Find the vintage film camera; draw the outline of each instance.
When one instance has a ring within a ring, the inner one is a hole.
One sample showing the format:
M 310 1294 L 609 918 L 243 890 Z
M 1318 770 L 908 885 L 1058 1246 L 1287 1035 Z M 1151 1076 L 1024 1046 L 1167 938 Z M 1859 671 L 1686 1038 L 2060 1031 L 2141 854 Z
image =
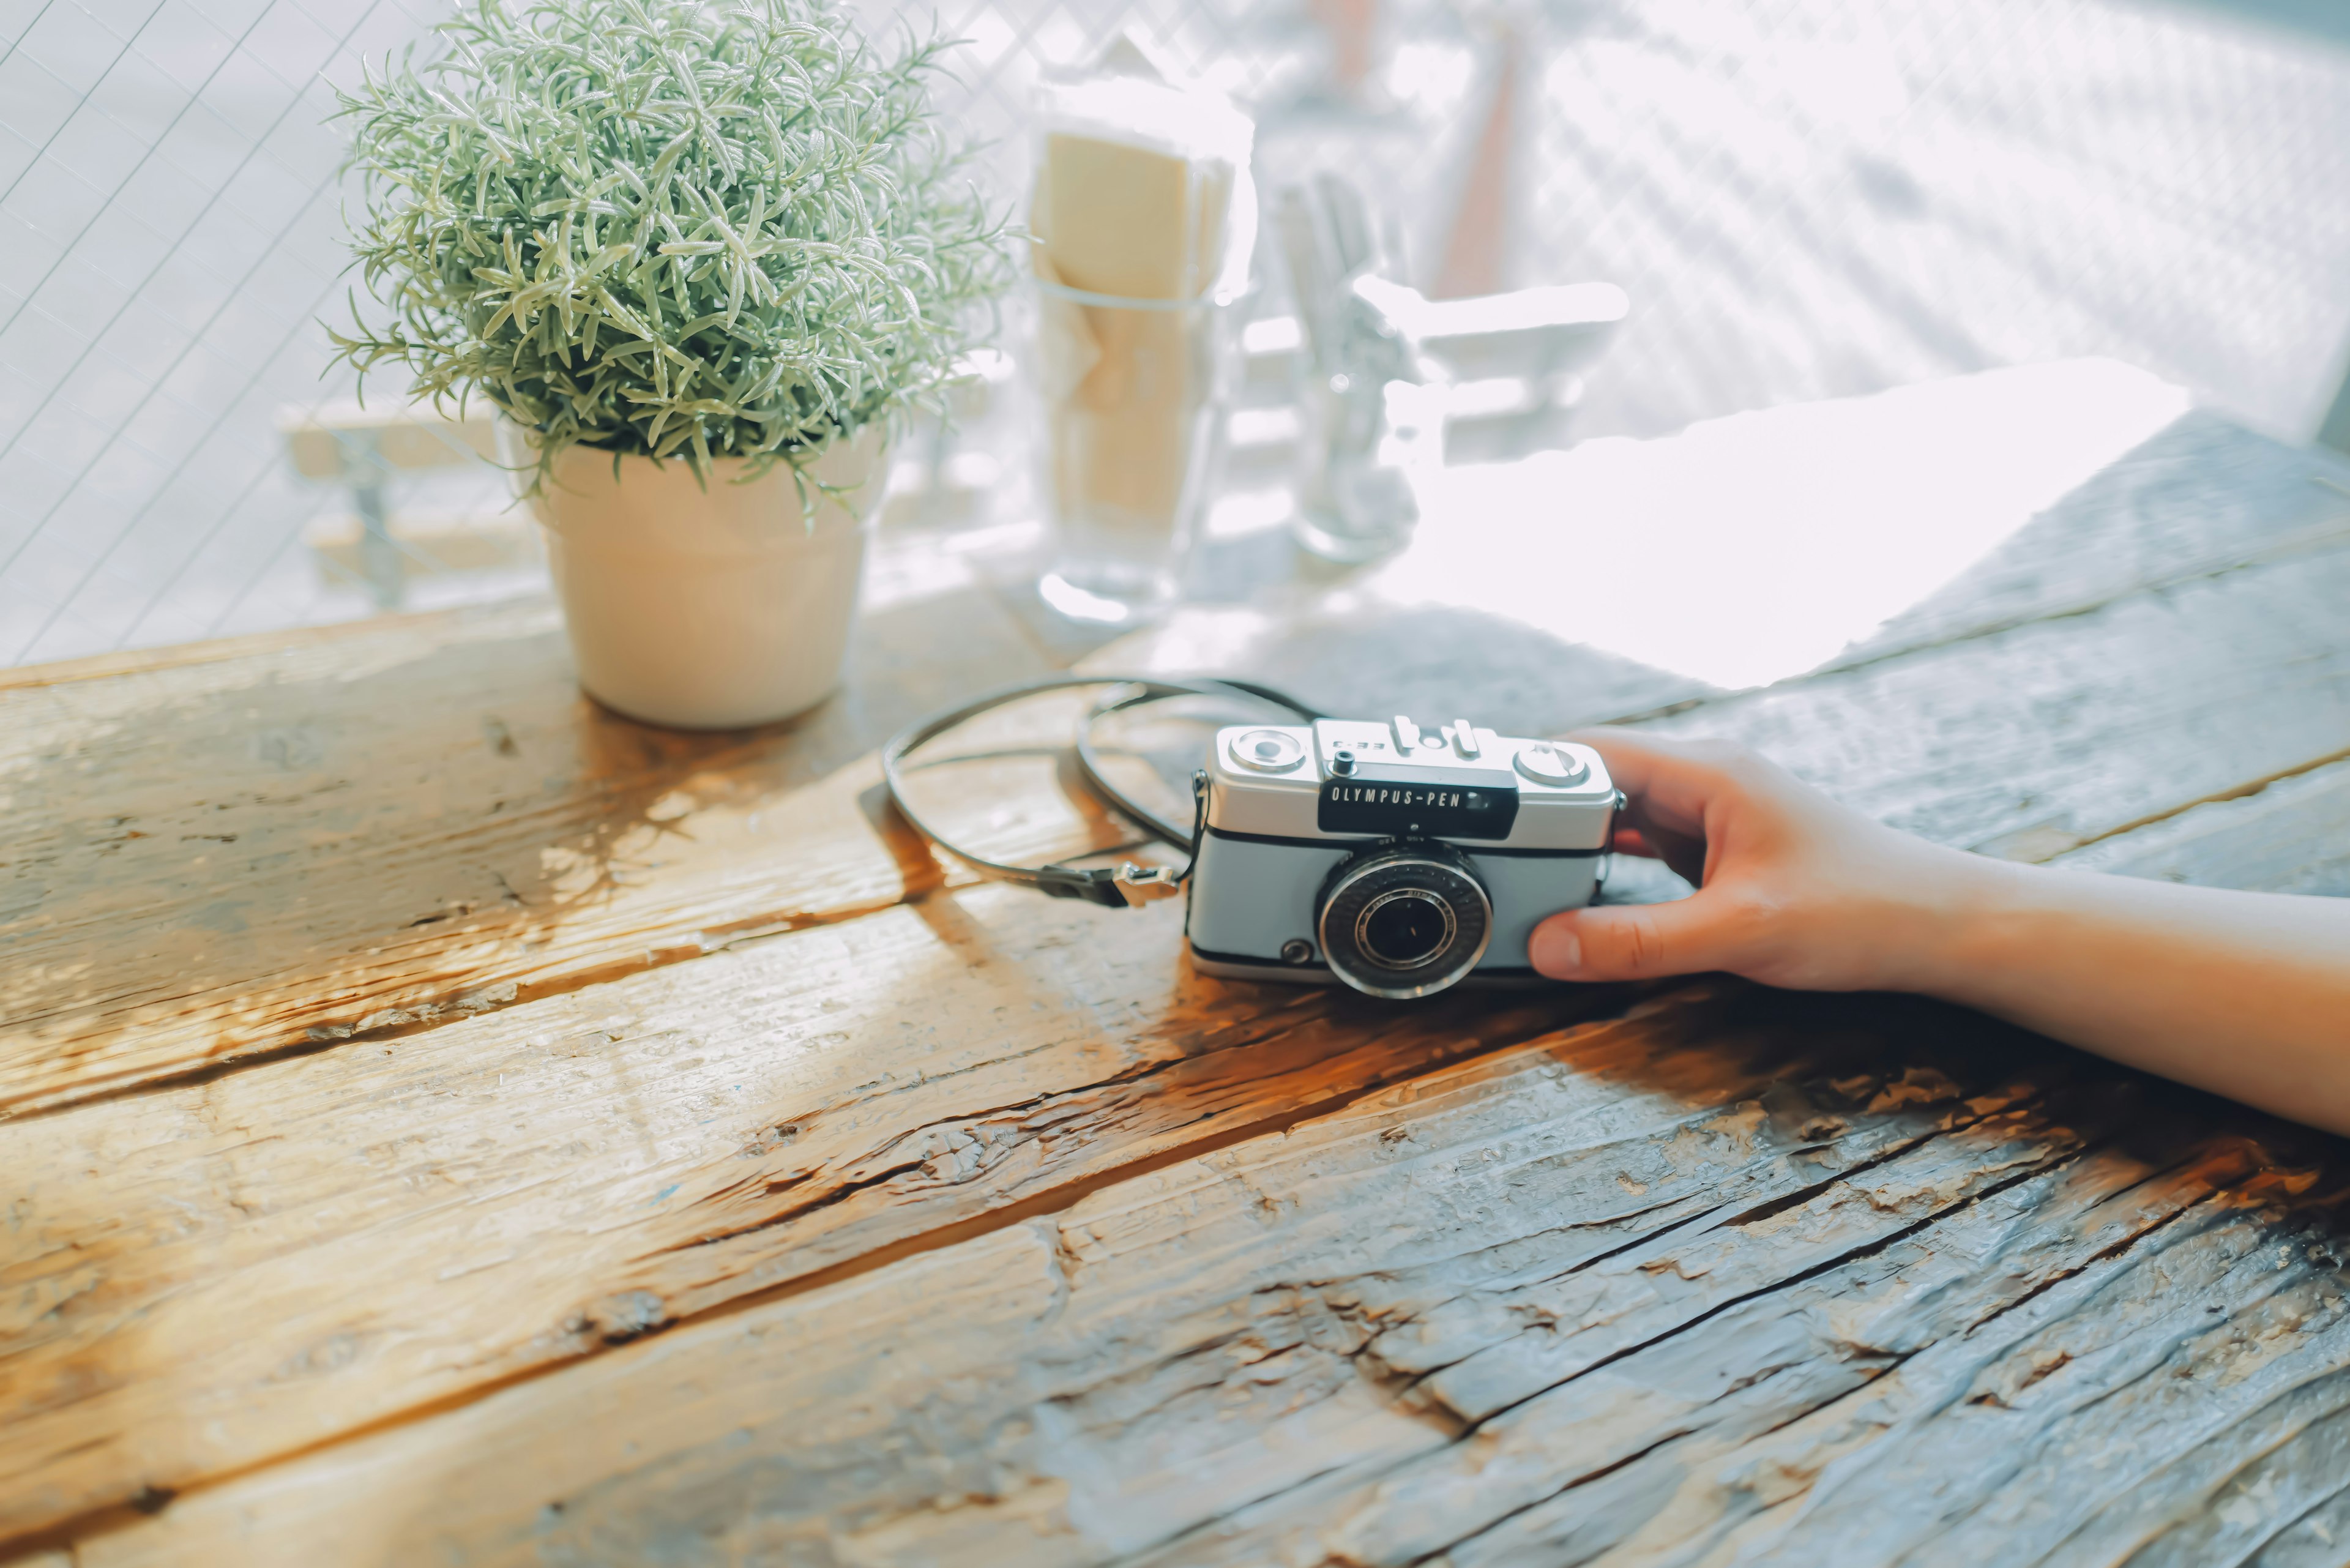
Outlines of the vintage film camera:
M 1598 754 L 1585 746 L 1501 736 L 1461 719 L 1430 731 L 1400 715 L 1387 722 L 1320 719 L 1308 726 L 1232 726 L 1215 735 L 1206 773 L 1204 822 L 1189 889 L 1187 936 L 1197 967 L 1213 975 L 1256 980 L 1339 981 L 1376 997 L 1409 998 L 1439 992 L 1462 981 L 1534 980 L 1527 948 L 1533 928 L 1549 914 L 1590 903 L 1601 882 L 1618 794 Z

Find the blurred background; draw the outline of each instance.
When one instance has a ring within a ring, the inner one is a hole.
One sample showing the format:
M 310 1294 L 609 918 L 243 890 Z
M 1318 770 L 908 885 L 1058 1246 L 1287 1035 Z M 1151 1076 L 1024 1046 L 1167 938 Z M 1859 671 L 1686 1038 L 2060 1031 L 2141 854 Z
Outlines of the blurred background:
M 1446 443 L 1455 462 L 1600 436 L 1652 437 L 1735 411 L 1878 390 L 1996 367 L 2103 354 L 2145 368 L 2256 431 L 2350 445 L 2350 5 L 2331 0 L 991 0 L 931 7 L 859 6 L 876 30 L 933 25 L 965 40 L 944 105 L 994 142 L 990 174 L 1009 206 L 1026 161 L 1024 118 L 1038 74 L 1090 61 L 1120 32 L 1240 102 L 1258 121 L 1257 178 L 1266 189 L 1338 171 L 1367 192 L 1408 281 L 1440 299 L 1544 285 L 1614 284 L 1629 302 L 1600 355 L 1534 400 L 1500 377 Z M 425 36 L 439 10 L 426 0 L 6 0 L 0 6 L 0 665 L 504 597 L 543 584 L 535 535 L 465 431 L 412 435 L 382 423 L 401 400 L 389 380 L 358 410 L 347 373 L 327 373 L 327 325 L 348 318 L 336 85 Z M 925 431 L 901 448 L 890 517 L 985 538 L 1030 527 L 1003 360 L 989 362 L 953 428 Z M 1232 418 L 1233 464 L 1210 534 L 1276 536 L 1287 520 L 1281 443 L 1295 435 L 1275 378 Z M 1282 267 L 1264 246 L 1252 348 L 1272 357 L 1292 341 Z

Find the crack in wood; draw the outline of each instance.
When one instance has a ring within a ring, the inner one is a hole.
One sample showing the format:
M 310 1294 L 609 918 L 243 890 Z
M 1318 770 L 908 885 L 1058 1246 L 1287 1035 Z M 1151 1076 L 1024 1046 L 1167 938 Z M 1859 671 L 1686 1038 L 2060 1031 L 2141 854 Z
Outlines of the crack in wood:
M 1258 1121 L 1221 1127 L 1191 1142 L 1170 1144 L 1154 1163 L 1118 1168 L 1059 1189 L 1067 1200 L 1022 1216 L 1027 1219 L 1074 1204 L 1097 1188 L 1252 1138 L 1284 1131 L 1304 1120 L 1334 1113 L 1369 1095 L 1491 1055 L 1528 1046 L 1561 1033 L 1555 1024 L 1542 1024 L 1526 1033 L 1499 1032 L 1464 1051 L 1438 1055 Z M 1182 1056 L 1141 1063 L 1087 1084 L 977 1109 L 910 1128 L 884 1146 L 885 1150 L 1001 1122 L 1031 1127 L 1051 1108 L 1080 1112 L 1106 1090 L 1137 1088 L 1194 1069 L 1222 1052 L 1248 1052 L 1292 1037 L 1297 1031 L 1282 1012 L 1261 1019 L 1274 1027 L 1245 1033 L 1202 1056 Z M 843 1203 L 927 1168 L 938 1156 L 932 1151 L 828 1189 L 822 1196 L 747 1225 L 671 1244 L 647 1257 L 708 1247 L 758 1234 Z M 1603 1009 L 1575 1021 L 1574 1027 L 1618 1021 L 1634 1007 L 1680 990 L 1694 994 L 1701 980 L 1645 985 L 1624 996 L 1614 1012 Z M 948 1185 L 977 1179 L 984 1168 L 965 1174 Z M 702 1202 L 716 1201 L 731 1189 L 709 1195 Z M 804 1116 L 795 1125 L 810 1125 L 817 1118 Z M 790 1186 L 802 1185 L 810 1176 L 803 1172 Z M 1206 1112 L 1196 1126 L 1219 1114 Z
M 2350 513 L 2314 527 L 2289 535 L 2257 549 L 2217 552 L 2182 568 L 2150 578 L 2124 590 L 2033 609 L 2030 614 L 1988 621 L 1942 638 L 1893 644 L 1856 658 L 1829 662 L 1805 673 L 1805 679 L 1852 671 L 1907 657 L 1960 646 L 2032 625 L 2088 617 L 2137 596 L 2157 596 L 2193 584 L 2212 581 L 2238 573 L 2350 541 Z
M 2086 618 L 2137 597 L 2158 596 L 2194 584 L 2210 582 L 2350 540 L 2350 514 L 2255 550 L 2217 553 L 2188 567 L 2114 592 L 1976 624 L 1944 636 L 1896 644 L 1853 658 L 1830 661 L 1776 683 L 1700 693 L 1586 722 L 1596 726 L 1634 726 L 1704 709 L 1731 706 L 1758 694 L 1951 649 L 2044 623 Z M 2321 476 L 2315 483 L 2344 488 Z
M 126 1078 L 114 1084 L 97 1077 L 88 1092 L 57 1096 L 31 1104 L 0 1105 L 0 1126 L 56 1116 L 82 1108 L 213 1084 L 248 1071 L 303 1058 L 349 1044 L 374 1044 L 416 1036 L 480 1014 L 581 992 L 621 979 L 670 967 L 754 942 L 850 921 L 930 896 L 925 894 L 842 908 L 782 919 L 748 919 L 738 932 L 712 927 L 716 940 L 666 949 L 648 949 L 640 956 L 525 985 L 509 981 L 440 1002 L 422 1002 L 364 1017 L 354 1024 L 330 1021 L 307 1025 L 307 1038 L 273 1047 L 242 1052 L 227 1059 L 173 1072 Z
M 2121 825 L 2084 836 L 2064 846 L 2064 852 L 2088 847 L 2173 819 L 2196 807 L 2252 797 L 2276 784 L 2350 760 L 2349 746 L 2222 790 L 2212 792 L 2155 813 L 2150 813 Z M 2054 858 L 2054 853 L 2039 858 Z
M 2036 1170 L 2019 1173 L 2017 1180 L 2037 1183 L 2054 1179 L 2059 1172 L 2101 1158 L 2095 1150 L 2106 1146 L 2097 1145 L 2059 1157 Z M 1888 1356 L 1881 1347 L 1855 1347 L 1850 1354 L 1865 1356 L 1882 1363 L 1868 1374 L 1872 1381 L 1887 1370 L 1903 1364 L 1914 1351 Z M 2089 1210 L 2081 1211 L 2085 1219 L 2123 1199 L 2121 1196 L 2144 1186 L 2150 1173 L 2142 1172 L 2125 1188 L 2106 1191 Z M 2115 1259 L 2162 1229 L 2158 1226 L 2134 1226 L 2123 1247 L 2106 1246 L 2096 1249 L 2102 1257 Z M 1951 1207 L 1928 1223 L 1939 1226 L 1950 1221 L 1958 1210 L 1973 1209 L 1979 1204 L 1993 1202 L 1992 1194 L 1984 1192 Z M 1771 1422 L 1744 1440 L 1752 1442 L 1800 1417 L 1804 1410 L 1814 1406 L 1797 1406 L 1789 1413 Z M 1924 1342 L 1929 1345 L 1956 1335 L 1963 1339 L 1976 1332 L 1962 1317 L 1933 1339 Z M 1756 1294 L 1758 1300 L 1779 1294 L 1786 1287 L 1776 1285 Z M 1679 1336 L 1676 1334 L 1659 1335 L 1656 1344 L 1664 1345 Z M 1841 1399 L 1848 1390 L 1831 1390 L 1830 1399 Z M 1360 1479 L 1366 1486 L 1377 1485 L 1376 1478 L 1367 1475 Z M 1898 1239 L 1887 1242 L 1887 1247 L 1900 1246 Z M 2029 1211 L 2033 1204 L 2026 1202 L 2023 1211 Z M 1557 1560 L 1547 1556 L 1537 1560 Z M 1411 1463 L 1425 1464 L 1425 1459 Z
M 1483 1288 L 1498 1293 L 1560 1281 L 1682 1232 L 1703 1233 L 1745 1229 L 1804 1206 L 1838 1188 L 1849 1186 L 1854 1179 L 1920 1149 L 1934 1139 L 1979 1126 L 1993 1115 L 2009 1115 L 2033 1109 L 2034 1099 L 2012 1101 L 1951 1122 L 1949 1126 L 1911 1138 L 1889 1141 L 1881 1150 L 1813 1183 L 1808 1183 L 1733 1216 L 1704 1223 L 1711 1216 L 1717 1215 L 1723 1205 L 1711 1205 L 1651 1231 L 1635 1233 L 1618 1245 L 1576 1260 L 1572 1266 L 1553 1274 L 1492 1282 Z M 1611 1355 L 1587 1365 L 1557 1384 L 1531 1391 L 1523 1398 L 1533 1399 L 1579 1376 L 1671 1337 L 1678 1330 L 1671 1330 L 1642 1344 L 1627 1346 Z M 1412 1375 L 1408 1386 L 1411 1390 L 1459 1363 L 1439 1362 L 1423 1366 Z M 1870 1253 L 1857 1251 L 1846 1258 L 1827 1260 L 1817 1267 L 1821 1272 Z M 1505 1411 L 1507 1407 L 1481 1415 L 1463 1430 L 1463 1435 Z M 1757 1292 L 1757 1295 L 1803 1281 L 1793 1276 Z M 1999 1190 L 1992 1189 L 1961 1200 L 1954 1209 Z M 1906 1231 L 1886 1238 L 1876 1251 L 1900 1240 Z M 1791 1159 L 1813 1152 L 1810 1147 L 1785 1151 Z M 1694 1329 L 1706 1320 L 1697 1317 L 1681 1326 Z M 1722 1303 L 1718 1312 L 1739 1304 L 1738 1298 Z M 1938 1215 L 1918 1222 L 1920 1226 L 1932 1223 Z M 2015 1179 L 2024 1179 L 2035 1173 L 2026 1170 Z M 1634 1217 L 1653 1210 L 1636 1210 Z M 1481 1354 L 1482 1346 L 1467 1354 Z
M 1556 1032 L 1545 1030 L 1523 1038 L 1503 1038 L 1461 1055 L 1435 1060 L 1394 1079 L 1365 1084 L 1350 1092 L 1251 1124 L 1221 1129 L 1213 1135 L 998 1208 L 962 1222 L 916 1233 L 829 1267 L 685 1314 L 661 1318 L 658 1325 L 614 1336 L 597 1332 L 577 1352 L 480 1385 L 473 1390 L 405 1409 L 249 1465 L 186 1480 L 173 1495 L 202 1494 L 274 1467 L 295 1462 L 445 1414 L 479 1399 L 551 1376 L 650 1334 L 734 1317 L 1034 1220 L 1061 1214 L 1099 1191 L 1338 1112 L 1373 1094 L 1392 1090 L 1412 1079 L 1536 1044 Z M 65 1542 L 93 1538 L 132 1522 L 112 1504 L 28 1535 L 0 1539 L 0 1563 Z M 1627 1009 L 1697 984 L 1643 988 L 1623 1001 Z M 1596 1024 L 1621 1020 L 1604 1013 L 1583 1022 Z M 813 1203 L 797 1213 L 827 1206 Z
M 2077 1159 L 2085 1150 L 2074 1150 L 2023 1169 L 1918 1220 L 1747 1293 L 1732 1296 L 1709 1309 L 1651 1337 L 1614 1350 L 1563 1378 L 1479 1417 L 1467 1429 L 1470 1434 L 1524 1404 L 1607 1367 L 1678 1338 L 1737 1308 L 1877 1255 L 1939 1222 L 1950 1214 Z
M 2147 1226 L 2127 1232 L 2116 1241 L 2086 1255 L 2079 1265 L 2052 1272 L 2049 1277 L 2013 1300 L 1998 1303 L 1993 1310 L 1966 1326 L 1965 1333 L 1972 1334 L 2002 1317 L 2025 1308 L 2041 1296 L 2102 1263 L 2120 1257 L 2164 1228 L 2193 1213 L 2199 1205 L 2214 1200 L 2216 1189 L 2187 1205 L 2166 1213 Z

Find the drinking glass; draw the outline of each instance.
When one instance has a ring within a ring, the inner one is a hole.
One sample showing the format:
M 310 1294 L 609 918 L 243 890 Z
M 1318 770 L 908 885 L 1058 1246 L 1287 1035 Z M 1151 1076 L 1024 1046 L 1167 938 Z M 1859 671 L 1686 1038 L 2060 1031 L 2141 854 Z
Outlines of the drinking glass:
M 1149 620 L 1172 601 L 1220 471 L 1237 364 L 1240 296 L 1156 300 L 1107 296 L 1035 278 L 1037 341 L 1032 374 L 1041 414 L 1041 488 L 1053 543 L 1038 591 L 1048 605 L 1072 619 L 1118 626 Z

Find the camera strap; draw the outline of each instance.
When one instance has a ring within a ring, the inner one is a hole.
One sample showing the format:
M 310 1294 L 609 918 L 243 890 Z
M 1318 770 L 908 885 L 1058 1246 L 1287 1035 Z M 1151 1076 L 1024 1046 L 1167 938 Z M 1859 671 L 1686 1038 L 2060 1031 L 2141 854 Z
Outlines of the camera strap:
M 892 737 L 881 753 L 886 790 L 896 811 L 929 842 L 986 876 L 1037 888 L 1051 897 L 1079 898 L 1109 908 L 1127 908 L 1180 893 L 1196 864 L 1206 809 L 1205 774 L 1194 774 L 1192 820 L 1187 827 L 1133 799 L 1107 777 L 1093 741 L 1095 724 L 1109 714 L 1178 697 L 1246 698 L 1284 710 L 1308 723 L 1322 716 L 1288 695 L 1256 683 L 1236 680 L 1098 676 L 1043 678 L 1003 687 L 924 718 Z M 959 846 L 923 820 L 908 800 L 902 783 L 906 757 L 922 744 L 995 708 L 1050 691 L 1108 687 L 1080 722 L 1074 746 L 1079 776 L 1103 804 L 1152 837 L 1187 851 L 1188 860 L 1180 870 L 1125 862 L 1115 867 L 1077 867 L 1057 863 L 1027 867 L 996 861 Z

